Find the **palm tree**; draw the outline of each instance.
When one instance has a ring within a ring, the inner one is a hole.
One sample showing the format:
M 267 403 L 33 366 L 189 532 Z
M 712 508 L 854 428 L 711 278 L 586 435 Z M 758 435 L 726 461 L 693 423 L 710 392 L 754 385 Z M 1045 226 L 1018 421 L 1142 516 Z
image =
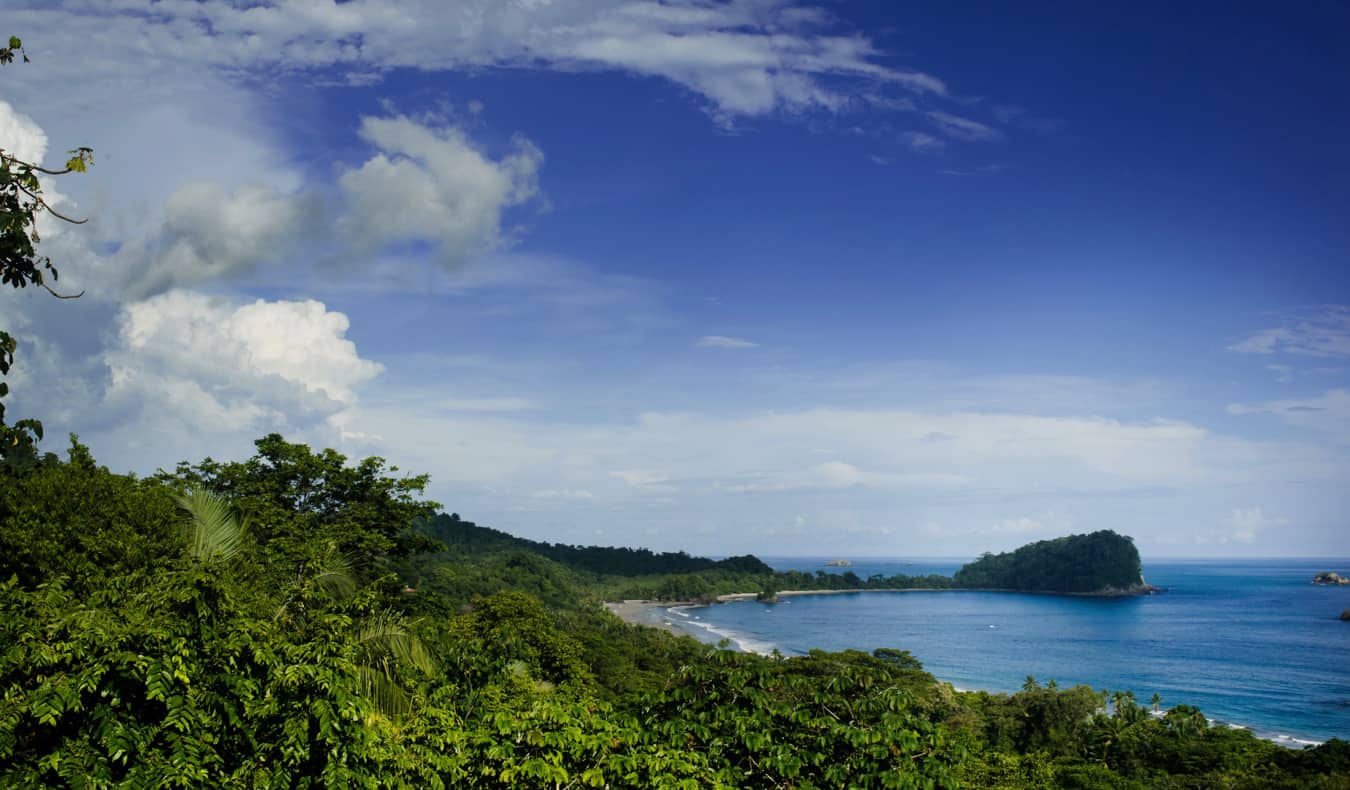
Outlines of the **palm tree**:
M 350 641 L 355 651 L 361 694 L 372 702 L 378 712 L 394 719 L 409 712 L 411 700 L 398 681 L 400 668 L 410 665 L 430 675 L 436 668 L 426 644 L 413 632 L 410 622 L 397 613 L 387 611 L 369 615 L 358 622 Z M 240 553 L 247 524 L 237 519 L 224 498 L 206 490 L 191 490 L 177 497 L 177 504 L 189 516 L 187 553 L 195 560 L 206 565 L 229 562 Z M 306 618 L 310 590 L 317 590 L 332 603 L 341 602 L 356 592 L 356 582 L 345 559 L 332 550 L 300 573 L 277 610 L 273 620 L 285 620 L 297 626 Z
M 198 489 L 188 491 L 176 497 L 177 504 L 189 516 L 188 533 L 188 553 L 193 559 L 206 564 L 227 561 L 236 556 L 242 547 L 243 534 L 247 526 L 247 522 L 241 524 L 223 498 L 210 492 Z

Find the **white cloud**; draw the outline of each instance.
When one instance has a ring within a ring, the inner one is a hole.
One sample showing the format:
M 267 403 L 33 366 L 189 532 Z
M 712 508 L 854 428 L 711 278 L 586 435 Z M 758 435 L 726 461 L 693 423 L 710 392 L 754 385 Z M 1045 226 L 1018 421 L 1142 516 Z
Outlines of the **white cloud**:
M 736 493 L 778 492 L 798 490 L 824 490 L 860 487 L 883 489 L 912 488 L 941 489 L 968 483 L 968 478 L 958 474 L 911 472 L 901 473 L 869 471 L 844 461 L 830 461 L 814 465 L 802 471 L 791 471 L 774 475 L 761 475 L 751 482 L 724 484 L 720 489 Z
M 9 103 L 0 98 L 0 148 L 10 155 L 31 163 L 43 164 L 49 142 L 46 133 L 31 117 L 18 111 Z
M 1350 357 L 1350 305 L 1327 305 L 1315 311 L 1310 311 L 1288 317 L 1281 326 L 1262 330 L 1226 348 L 1230 351 L 1266 355 L 1280 353 L 1323 358 Z
M 228 279 L 248 274 L 260 265 L 285 263 L 302 241 L 312 238 L 322 216 L 317 200 L 310 196 L 282 194 L 267 185 L 246 186 L 229 193 L 218 183 L 194 183 L 175 192 L 167 201 L 163 224 L 155 236 L 123 250 L 107 267 L 109 276 L 120 282 L 122 293 L 130 299 L 144 298 L 175 288 Z
M 357 389 L 380 373 L 381 365 L 361 358 L 352 342 L 344 338 L 349 323 L 345 315 L 329 311 L 320 302 L 255 302 L 238 306 L 224 300 L 184 291 L 170 292 L 123 308 L 116 345 L 106 357 L 112 375 L 105 402 L 113 409 L 136 409 L 156 422 L 174 419 L 189 431 L 210 433 L 237 432 L 252 434 L 271 429 L 300 429 L 325 422 L 357 404 Z
M 934 123 L 941 132 L 952 138 L 968 141 L 994 141 L 1002 138 L 1002 134 L 997 130 L 983 123 L 942 111 L 934 110 L 927 113 L 928 118 Z
M 1269 528 L 1287 526 L 1288 520 L 1282 517 L 1267 517 L 1261 507 L 1248 507 L 1246 508 L 1234 508 L 1227 520 L 1228 533 L 1219 540 L 1229 539 L 1241 543 L 1253 543 L 1256 539 L 1259 532 Z
M 919 153 L 930 153 L 942 150 L 947 146 L 944 141 L 932 135 L 917 131 L 907 131 L 901 133 L 899 137 L 900 141 L 912 150 Z
M 991 113 L 1001 124 L 1011 124 L 1023 129 L 1040 134 L 1051 134 L 1060 130 L 1063 126 L 1063 121 L 1059 119 L 1043 117 L 1033 114 L 1026 108 L 1014 105 L 996 105 L 991 109 Z
M 670 491 L 674 489 L 667 484 L 670 480 L 669 476 L 661 472 L 647 469 L 629 469 L 625 470 L 613 470 L 608 473 L 610 477 L 621 480 L 631 487 L 657 491 Z
M 1011 518 L 995 523 L 991 530 L 996 533 L 1007 533 L 1022 534 L 1042 532 L 1046 531 L 1045 524 L 1035 519 L 1027 517 Z
M 350 3 L 261 1 L 242 6 L 221 2 L 190 3 L 125 0 L 115 3 L 71 3 L 11 12 L 6 17 L 15 29 L 60 31 L 72 55 L 81 45 L 87 59 L 110 68 L 108 79 L 128 79 L 136 65 L 126 52 L 145 53 L 147 74 L 204 66 L 222 70 L 346 69 L 342 82 L 366 85 L 394 67 L 433 71 L 493 67 L 542 67 L 566 70 L 618 70 L 670 80 L 704 98 L 719 114 L 744 115 L 840 108 L 860 91 L 839 84 L 845 80 L 917 94 L 945 95 L 946 85 L 929 74 L 882 64 L 884 55 L 864 36 L 838 32 L 831 15 L 784 0 L 738 0 L 716 4 L 695 0 L 558 0 L 552 2 L 485 0 L 406 0 L 394 6 L 360 0 Z
M 591 491 L 584 489 L 542 489 L 534 491 L 529 494 L 530 498 L 535 499 L 554 500 L 552 499 L 573 500 L 580 500 L 584 501 L 594 499 L 594 495 Z
M 696 344 L 698 347 L 709 348 L 732 349 L 745 349 L 758 347 L 759 344 L 742 338 L 713 335 L 708 335 L 699 339 Z
M 1249 404 L 1235 403 L 1227 406 L 1227 413 L 1235 415 L 1252 415 L 1265 414 L 1276 415 L 1291 425 L 1310 430 L 1337 441 L 1350 443 L 1350 390 L 1336 388 L 1317 397 L 1297 399 L 1288 399 Z
M 359 134 L 381 151 L 358 168 L 341 174 L 338 184 L 348 201 L 347 213 L 338 225 L 341 233 L 357 252 L 373 253 L 393 243 L 423 241 L 436 244 L 441 264 L 450 269 L 477 255 L 499 248 L 507 241 L 502 232 L 502 214 L 505 209 L 525 203 L 539 194 L 536 174 L 543 158 L 538 148 L 524 138 L 516 138 L 510 151 L 498 161 L 492 160 L 470 142 L 462 130 L 451 126 L 429 126 L 402 116 L 391 118 L 363 117 Z
M 45 162 L 49 142 L 46 132 L 33 118 L 17 110 L 9 103 L 0 98 L 0 149 L 8 155 L 29 163 L 60 170 L 62 163 Z M 43 199 L 46 204 L 69 216 L 66 197 L 57 191 L 52 178 L 43 178 Z M 65 224 L 43 212 L 38 215 L 37 230 L 44 239 L 63 233 Z

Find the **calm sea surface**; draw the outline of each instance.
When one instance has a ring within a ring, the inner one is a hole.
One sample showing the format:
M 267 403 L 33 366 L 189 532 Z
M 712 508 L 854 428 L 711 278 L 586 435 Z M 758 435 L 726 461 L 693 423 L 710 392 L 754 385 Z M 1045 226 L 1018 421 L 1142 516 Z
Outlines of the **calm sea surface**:
M 1028 675 L 1066 687 L 1082 683 L 1099 689 L 1132 690 L 1144 705 L 1156 691 L 1165 705 L 1196 704 L 1217 721 L 1249 727 L 1264 737 L 1318 741 L 1334 737 L 1350 740 L 1350 622 L 1338 621 L 1339 612 L 1350 607 L 1350 587 L 1318 587 L 1309 582 L 1318 571 L 1335 570 L 1350 576 L 1350 560 L 1276 560 L 1258 561 L 1145 561 L 1144 574 L 1149 583 L 1169 589 L 1164 594 L 1122 599 L 1098 599 L 994 592 L 880 592 L 794 597 L 777 604 L 745 602 L 687 609 L 655 610 L 655 615 L 707 642 L 729 639 L 743 650 L 765 652 L 776 648 L 787 656 L 818 649 L 893 647 L 910 650 L 934 676 L 965 689 L 1016 691 Z M 954 573 L 965 559 L 855 560 L 850 570 L 860 575 Z M 778 570 L 822 570 L 825 558 L 764 558 Z

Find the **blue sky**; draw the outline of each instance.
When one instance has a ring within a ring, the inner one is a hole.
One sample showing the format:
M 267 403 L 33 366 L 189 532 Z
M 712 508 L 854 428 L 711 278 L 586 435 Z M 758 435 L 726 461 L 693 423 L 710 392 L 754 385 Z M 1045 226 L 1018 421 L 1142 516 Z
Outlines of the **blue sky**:
M 1277 10 L 1258 5 L 938 4 L 563 0 L 555 2 L 121 2 L 21 3 L 5 17 L 35 62 L 6 68 L 0 87 L 0 146 L 33 158 L 91 144 L 97 167 L 52 186 L 89 226 L 45 229 L 44 249 L 86 297 L 72 304 L 31 292 L 0 295 L 5 324 L 23 339 L 10 410 L 43 417 L 52 436 L 75 430 L 110 467 L 146 473 L 183 459 L 243 457 L 266 431 L 431 473 L 433 497 L 466 516 L 532 538 L 724 553 L 962 555 L 1103 527 L 1134 535 L 1146 556 L 1350 555 L 1350 154 L 1350 58 L 1341 46 L 1350 11 L 1330 2 Z

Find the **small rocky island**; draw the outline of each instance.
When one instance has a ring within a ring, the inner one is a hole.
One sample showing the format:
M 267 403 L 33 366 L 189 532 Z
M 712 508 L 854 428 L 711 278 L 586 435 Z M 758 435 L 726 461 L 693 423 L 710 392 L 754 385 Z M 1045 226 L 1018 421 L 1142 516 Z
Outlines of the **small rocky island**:
M 1350 621 L 1350 608 L 1342 611 L 1339 618 L 1342 621 Z
M 1160 591 L 1143 580 L 1140 557 L 1132 539 L 1109 530 L 1103 530 L 1087 534 L 1074 535 L 1027 544 L 1012 552 L 997 554 L 985 553 L 977 560 L 962 567 L 953 578 L 953 586 L 961 588 L 1003 590 L 1103 596 L 1122 596 L 1148 594 Z
M 1312 584 L 1319 585 L 1350 585 L 1350 578 L 1345 577 L 1335 572 L 1327 572 L 1318 573 L 1312 580 Z
M 852 567 L 852 562 L 846 559 L 835 559 L 825 563 L 825 567 Z

